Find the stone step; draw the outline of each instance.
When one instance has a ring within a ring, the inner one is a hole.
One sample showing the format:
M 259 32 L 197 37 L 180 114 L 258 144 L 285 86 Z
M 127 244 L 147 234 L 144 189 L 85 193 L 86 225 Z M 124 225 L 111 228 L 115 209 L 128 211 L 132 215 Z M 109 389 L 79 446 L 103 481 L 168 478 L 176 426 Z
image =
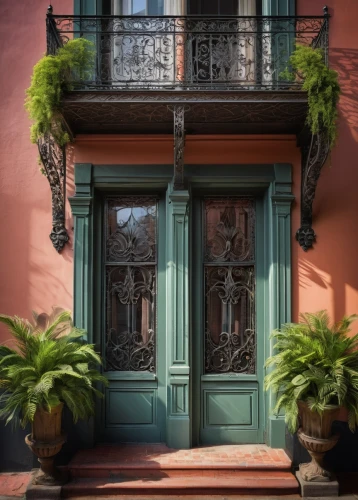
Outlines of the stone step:
M 273 473 L 272 471 L 233 471 L 220 475 L 213 471 L 211 476 L 193 475 L 181 476 L 161 471 L 153 471 L 150 476 L 137 477 L 120 474 L 114 475 L 110 478 L 75 478 L 62 488 L 62 496 L 66 498 L 86 496 L 135 495 L 145 494 L 150 495 L 162 494 L 171 495 L 217 495 L 221 494 L 232 495 L 290 495 L 298 493 L 298 483 L 290 472 Z
M 246 471 L 251 470 L 262 471 L 266 470 L 275 471 L 291 471 L 291 461 L 284 451 L 279 449 L 272 449 L 264 445 L 231 445 L 200 447 L 187 450 L 177 450 L 171 449 L 161 444 L 149 444 L 147 445 L 99 445 L 92 449 L 78 452 L 68 466 L 72 477 L 86 478 L 107 477 L 125 472 L 133 476 L 142 477 L 145 471 L 150 475 L 151 471 L 159 470 L 163 472 L 171 471 L 171 477 L 174 477 L 174 470 L 177 476 L 194 475 L 208 477 L 215 471 L 223 474 L 227 471 Z

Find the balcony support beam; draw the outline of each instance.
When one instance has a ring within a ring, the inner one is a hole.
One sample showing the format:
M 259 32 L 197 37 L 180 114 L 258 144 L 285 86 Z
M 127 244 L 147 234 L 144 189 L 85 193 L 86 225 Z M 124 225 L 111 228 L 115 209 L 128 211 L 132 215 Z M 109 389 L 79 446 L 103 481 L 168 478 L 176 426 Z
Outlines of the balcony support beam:
M 55 249 L 60 252 L 69 240 L 69 236 L 65 224 L 65 211 L 66 189 L 66 154 L 65 147 L 60 147 L 50 134 L 46 134 L 38 140 L 38 148 L 45 175 L 49 183 L 52 196 L 52 230 L 49 236 Z
M 313 211 L 313 202 L 315 197 L 318 180 L 322 169 L 327 159 L 330 149 L 329 142 L 325 133 L 320 131 L 320 133 L 311 135 L 308 141 L 306 141 L 301 145 L 302 159 L 301 188 L 301 226 L 296 233 L 296 239 L 304 251 L 306 251 L 311 248 L 316 240 L 316 234 L 312 227 Z
M 185 105 L 174 105 L 171 109 L 173 113 L 174 121 L 174 171 L 173 188 L 175 191 L 184 189 L 184 159 L 185 137 Z

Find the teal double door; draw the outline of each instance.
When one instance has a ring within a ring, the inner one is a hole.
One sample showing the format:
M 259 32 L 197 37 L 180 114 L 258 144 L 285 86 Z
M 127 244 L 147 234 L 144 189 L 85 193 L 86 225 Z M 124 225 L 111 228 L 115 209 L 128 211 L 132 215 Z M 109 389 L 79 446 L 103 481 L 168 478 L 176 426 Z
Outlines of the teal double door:
M 95 255 L 97 263 L 95 311 L 104 362 L 104 372 L 110 382 L 98 414 L 98 440 L 110 442 L 165 442 L 181 446 L 174 433 L 184 434 L 182 447 L 204 444 L 263 443 L 263 307 L 263 208 L 259 198 L 234 194 L 214 195 L 210 192 L 188 196 L 181 203 L 164 192 L 151 191 L 147 193 L 133 191 L 129 193 L 99 194 L 96 204 L 98 240 Z M 175 216 L 175 206 L 179 207 L 180 214 Z

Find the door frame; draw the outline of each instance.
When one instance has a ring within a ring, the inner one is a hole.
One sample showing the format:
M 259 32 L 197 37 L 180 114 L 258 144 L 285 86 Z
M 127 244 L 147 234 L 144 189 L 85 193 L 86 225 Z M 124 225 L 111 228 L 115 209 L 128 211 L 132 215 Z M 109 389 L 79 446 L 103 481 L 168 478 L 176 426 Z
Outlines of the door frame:
M 189 190 L 167 196 L 167 208 L 179 205 L 178 196 L 187 199 L 199 189 L 230 190 L 238 194 L 249 192 L 262 195 L 265 215 L 263 255 L 264 267 L 263 283 L 264 309 L 264 359 L 273 353 L 273 345 L 268 333 L 291 320 L 291 204 L 294 198 L 291 191 L 292 179 L 292 166 L 288 164 L 267 164 L 249 165 L 231 164 L 227 165 L 185 165 L 185 175 Z M 86 340 L 91 343 L 96 341 L 95 333 L 99 325 L 95 322 L 94 309 L 95 288 L 93 278 L 95 270 L 94 260 L 95 242 L 93 211 L 97 211 L 95 199 L 95 189 L 122 190 L 143 187 L 149 190 L 166 189 L 173 176 L 173 165 L 94 165 L 88 164 L 75 164 L 75 195 L 69 199 L 74 217 L 74 324 L 87 331 Z M 178 397 L 187 399 L 189 404 L 180 415 L 167 413 L 167 444 L 181 449 L 185 438 L 185 447 L 191 447 L 196 441 L 193 420 L 193 367 L 192 348 L 189 353 L 188 366 L 179 366 L 169 375 L 170 368 L 169 349 L 173 339 L 168 340 L 171 333 L 167 330 L 167 402 L 172 407 L 180 407 Z M 274 395 L 270 392 L 266 392 L 262 409 L 265 431 L 264 440 L 271 447 L 285 447 L 285 428 L 284 415 L 273 416 L 270 410 L 274 405 Z M 82 446 L 92 446 L 96 439 L 95 418 L 87 424 L 81 424 L 78 438 Z M 181 277 L 188 294 L 182 302 L 191 323 L 190 292 L 188 268 Z M 187 238 L 183 241 L 179 238 L 182 243 L 181 254 L 188 256 L 182 261 L 190 265 L 190 244 Z M 189 327 L 189 335 L 183 337 L 183 348 L 190 347 L 193 329 Z M 182 225 L 182 215 L 173 215 L 178 227 Z M 180 390 L 180 386 L 187 387 L 189 394 Z M 190 224 L 190 210 L 185 212 Z M 97 425 L 99 416 L 97 411 Z

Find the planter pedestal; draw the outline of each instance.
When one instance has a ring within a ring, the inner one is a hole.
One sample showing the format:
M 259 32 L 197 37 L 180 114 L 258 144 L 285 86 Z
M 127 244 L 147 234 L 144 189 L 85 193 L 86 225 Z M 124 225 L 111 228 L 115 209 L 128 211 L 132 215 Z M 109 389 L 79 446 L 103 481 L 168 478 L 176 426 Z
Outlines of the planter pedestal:
M 61 421 L 63 404 L 62 403 L 50 412 L 40 409 L 36 411 L 32 427 L 32 433 L 25 437 L 25 442 L 36 456 L 37 456 L 41 466 L 38 474 L 34 476 L 33 484 L 52 486 L 60 485 L 65 483 L 67 479 L 62 472 L 57 469 L 54 464 L 54 456 L 61 450 L 62 446 L 66 440 L 66 435 L 61 432 Z
M 312 458 L 311 462 L 303 464 L 300 464 L 299 468 L 302 478 L 306 481 L 331 481 L 331 473 L 324 468 L 324 459 L 325 453 L 335 446 L 339 438 L 339 435 L 334 435 L 327 439 L 321 439 L 306 435 L 301 428 L 298 431 L 298 437 L 300 442 L 307 450 Z
M 334 476 L 332 476 L 330 481 L 325 481 L 321 482 L 315 481 L 305 481 L 302 477 L 301 473 L 298 469 L 296 472 L 296 477 L 299 483 L 301 490 L 301 495 L 303 498 L 310 497 L 310 498 L 315 497 L 323 498 L 332 497 L 337 498 L 339 494 L 339 485 Z
M 339 407 L 333 406 L 326 410 L 321 415 L 316 412 L 311 411 L 306 403 L 300 401 L 298 404 L 300 412 L 300 416 L 301 426 L 298 431 L 297 435 L 300 442 L 306 449 L 312 458 L 311 463 L 300 464 L 299 468 L 300 474 L 303 480 L 309 482 L 326 482 L 331 481 L 331 473 L 324 466 L 324 457 L 327 451 L 334 447 L 339 439 L 339 435 L 332 435 L 331 431 L 332 423 L 337 418 L 339 411 Z

